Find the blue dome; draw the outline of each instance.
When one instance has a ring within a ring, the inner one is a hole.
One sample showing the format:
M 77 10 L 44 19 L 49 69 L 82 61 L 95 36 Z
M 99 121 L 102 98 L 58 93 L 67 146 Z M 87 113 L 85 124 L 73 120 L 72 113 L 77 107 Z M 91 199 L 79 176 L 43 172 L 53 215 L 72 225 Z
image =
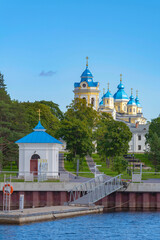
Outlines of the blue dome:
M 137 107 L 141 107 L 141 104 L 140 104 L 138 96 L 135 98 L 135 102 L 137 106 Z
M 103 105 L 103 96 L 102 99 L 100 103 L 99 104 L 100 106 Z
M 103 98 L 113 98 L 113 96 L 110 92 L 109 89 L 106 94 L 104 94 Z
M 132 94 L 130 97 L 129 103 L 128 101 L 127 105 L 136 105 L 136 103 Z
M 121 81 L 120 80 L 120 84 L 116 87 L 119 89 L 124 89 L 125 88 Z
M 41 124 L 40 120 L 37 125 L 33 130 L 36 131 L 40 131 L 38 130 L 45 131 L 46 130 Z
M 80 87 L 80 83 L 82 82 L 86 82 L 88 85 L 88 87 L 98 87 L 99 85 L 99 83 L 98 82 L 94 82 L 93 80 L 93 76 L 89 69 L 88 70 L 88 66 L 86 66 L 86 68 L 84 72 L 82 73 L 81 78 L 81 82 L 79 83 L 75 82 L 77 83 L 74 83 L 74 86 L 75 88 Z
M 88 66 L 86 66 L 86 68 L 84 72 L 82 73 L 81 78 L 93 78 L 93 75 L 92 74 L 88 68 Z
M 124 99 L 128 100 L 128 97 L 124 90 L 125 87 L 124 86 L 120 80 L 120 84 L 117 86 L 118 90 L 114 95 L 114 99 L 116 100 L 117 99 Z

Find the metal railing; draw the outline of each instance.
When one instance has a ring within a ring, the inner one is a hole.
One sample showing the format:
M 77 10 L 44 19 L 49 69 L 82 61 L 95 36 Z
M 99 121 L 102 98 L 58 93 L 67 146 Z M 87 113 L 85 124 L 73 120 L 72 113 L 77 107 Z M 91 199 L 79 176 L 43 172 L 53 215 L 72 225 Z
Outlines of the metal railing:
M 69 202 L 75 201 L 78 198 L 82 197 L 88 193 L 88 192 L 93 190 L 93 189 L 104 182 L 104 180 L 106 177 L 107 176 L 103 174 L 98 176 L 97 177 L 92 179 L 88 181 L 78 185 L 79 186 L 76 186 L 71 190 L 67 192 L 70 192 L 70 198 Z
M 77 177 L 76 172 L 58 171 L 50 171 L 44 172 L 32 171 L 34 172 L 26 171 L 0 171 L 0 182 L 4 182 L 4 177 L 6 177 L 6 179 L 10 179 L 11 176 L 11 182 L 44 182 L 51 181 L 70 182 L 74 181 L 81 182 L 86 181 L 93 178 L 93 174 L 90 172 L 80 172 L 80 176 Z
M 102 175 L 95 178 L 89 181 L 79 185 L 73 188 L 70 192 L 70 198 L 69 203 L 72 204 L 90 204 L 94 203 L 99 200 L 108 195 L 118 190 L 123 187 L 123 183 L 121 179 L 121 174 L 119 175 L 108 180 L 107 180 L 105 175 Z

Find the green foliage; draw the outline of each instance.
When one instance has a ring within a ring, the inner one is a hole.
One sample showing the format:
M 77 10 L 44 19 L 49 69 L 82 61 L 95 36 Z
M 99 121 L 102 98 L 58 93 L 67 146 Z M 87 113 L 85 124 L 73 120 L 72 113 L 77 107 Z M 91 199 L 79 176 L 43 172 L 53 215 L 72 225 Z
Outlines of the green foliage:
M 147 143 L 151 137 L 152 139 L 152 136 L 155 132 L 159 138 L 160 136 L 160 117 L 158 117 L 154 119 L 153 118 L 149 127 L 149 132 L 150 133 L 146 134 Z
M 38 102 L 41 103 L 49 107 L 50 107 L 50 109 L 51 113 L 59 119 L 63 119 L 63 112 L 59 109 L 59 105 L 51 101 L 47 101 L 41 100 L 43 101 Z
M 157 117 L 151 121 L 151 123 L 149 127 L 149 132 L 150 133 L 146 134 L 146 143 L 148 143 L 149 144 L 148 153 L 149 158 L 152 164 L 154 165 L 155 171 L 160 171 L 160 117 Z
M 92 142 L 93 140 L 93 127 L 94 127 L 98 117 L 97 112 L 93 110 L 92 106 L 86 106 L 86 101 L 82 99 L 76 99 L 78 100 L 72 102 L 70 106 L 69 105 L 67 111 L 64 115 L 64 119 L 61 122 L 61 124 L 59 132 L 59 136 L 63 138 L 66 142 L 67 144 L 67 148 L 71 153 L 71 154 L 74 158 L 77 154 L 78 155 L 83 158 L 86 154 L 91 154 L 94 149 L 94 146 Z
M 156 132 L 155 132 L 148 138 L 148 142 L 150 147 L 149 154 L 149 158 L 153 164 L 155 168 L 155 172 L 158 171 L 160 171 L 160 136 L 159 138 Z
M 99 154 L 103 157 L 114 158 L 112 157 L 123 155 L 127 153 L 129 146 L 128 144 L 131 139 L 132 135 L 129 128 L 125 123 L 116 121 L 110 118 L 104 117 L 103 115 L 97 125 L 97 130 L 95 134 L 95 137 L 97 141 L 97 150 Z
M 114 156 L 113 163 L 113 170 L 117 172 L 119 173 L 117 174 L 119 174 L 124 171 L 125 171 L 128 165 L 128 161 L 125 160 L 123 156 L 116 156 L 115 158 Z
M 37 112 L 40 108 L 41 112 L 41 121 L 42 125 L 46 128 L 48 133 L 53 136 L 56 137 L 56 134 L 58 130 L 60 125 L 60 121 L 59 120 L 56 116 L 52 114 L 50 107 L 39 102 L 33 102 L 35 103 L 29 102 L 23 102 L 25 103 L 20 103 L 24 106 L 25 110 L 25 113 L 27 118 L 27 122 L 29 125 L 29 132 L 31 132 L 34 127 L 38 124 L 38 112 Z
M 29 102 L 25 103 L 21 103 L 17 101 L 11 99 L 7 92 L 5 83 L 4 82 L 4 78 L 2 74 L 0 74 L 0 171 L 4 167 L 10 164 L 10 162 L 14 161 L 18 162 L 18 147 L 15 141 L 16 141 L 32 131 L 32 130 L 38 123 L 38 115 L 37 110 L 40 109 L 41 111 L 41 115 L 42 123 L 47 130 L 49 134 L 55 137 L 60 125 L 60 122 L 58 118 L 61 118 L 63 114 L 58 107 L 58 105 L 54 103 L 45 101 L 31 103 Z

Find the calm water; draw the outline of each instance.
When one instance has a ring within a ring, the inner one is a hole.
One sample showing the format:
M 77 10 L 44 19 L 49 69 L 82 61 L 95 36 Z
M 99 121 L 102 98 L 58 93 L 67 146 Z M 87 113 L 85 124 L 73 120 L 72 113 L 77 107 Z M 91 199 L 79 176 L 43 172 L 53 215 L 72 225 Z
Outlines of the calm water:
M 91 215 L 59 220 L 48 222 L 37 223 L 26 225 L 20 226 L 4 225 L 0 225 L 0 240 L 6 240 L 10 239 L 17 240 L 31 240 L 42 239 L 47 240 L 51 239 L 56 240 L 60 239 L 73 240 L 71 239 L 80 240 L 104 240 L 102 239 L 111 240 L 109 239 L 118 240 L 128 240 L 132 239 L 137 240 L 149 240 L 151 239 L 156 240 L 160 240 L 160 213 L 131 213 L 127 212 L 125 213 L 111 213 Z

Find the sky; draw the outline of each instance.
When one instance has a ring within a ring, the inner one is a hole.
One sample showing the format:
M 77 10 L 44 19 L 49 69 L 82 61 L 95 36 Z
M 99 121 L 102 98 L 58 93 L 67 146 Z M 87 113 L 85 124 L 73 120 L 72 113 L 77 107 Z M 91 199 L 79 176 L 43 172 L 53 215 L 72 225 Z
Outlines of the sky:
M 0 72 L 3 73 L 8 92 L 12 98 L 21 101 L 31 101 L 46 100 L 56 102 L 62 111 L 66 111 L 66 106 L 70 104 L 74 97 L 74 82 L 80 82 L 80 76 L 85 69 L 86 59 L 87 55 L 89 58 L 89 68 L 94 77 L 94 81 L 100 82 L 100 97 L 101 99 L 104 87 L 107 91 L 107 83 L 110 82 L 110 89 L 112 94 L 116 93 L 120 78 L 121 73 L 126 92 L 130 97 L 131 87 L 135 96 L 138 89 L 140 102 L 143 108 L 143 115 L 149 120 L 157 117 L 160 113 L 160 47 L 160 0 L 151 0 L 71 0 L 0 0 Z

